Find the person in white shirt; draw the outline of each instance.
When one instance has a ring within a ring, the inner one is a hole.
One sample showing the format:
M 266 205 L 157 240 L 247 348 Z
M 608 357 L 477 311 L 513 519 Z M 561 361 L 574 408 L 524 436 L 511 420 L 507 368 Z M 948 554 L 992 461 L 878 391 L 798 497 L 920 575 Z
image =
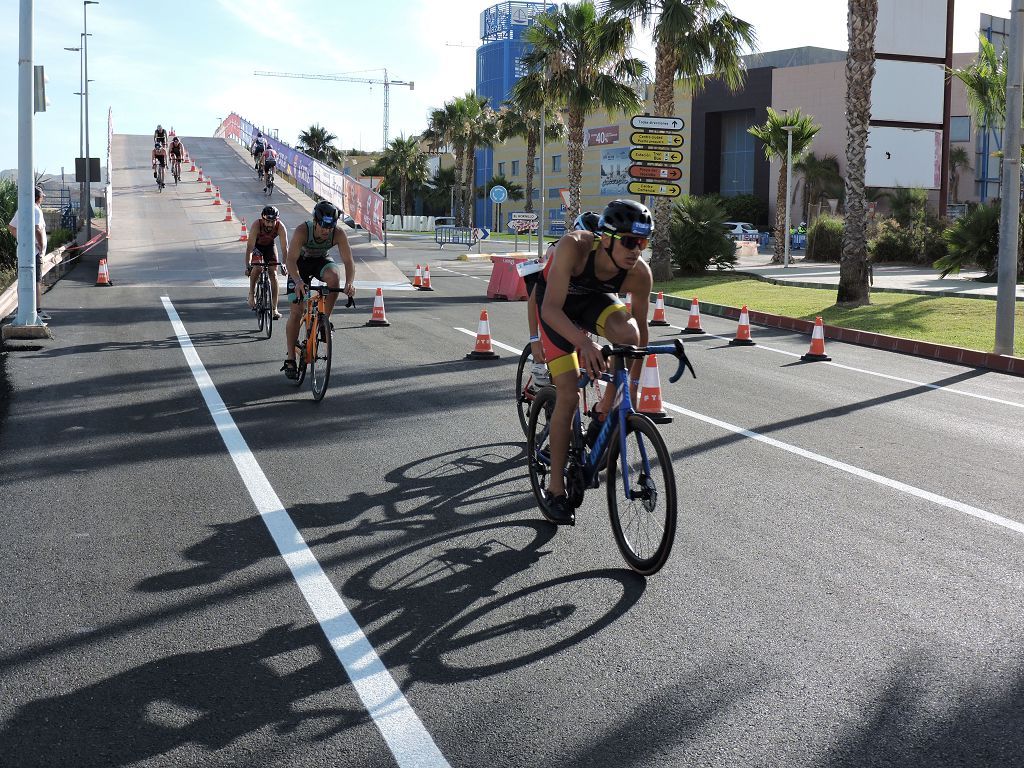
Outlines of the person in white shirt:
M 37 289 L 37 313 L 41 320 L 49 320 L 50 316 L 41 310 L 42 278 L 42 271 L 41 267 L 42 257 L 46 253 L 47 237 L 44 218 L 40 205 L 45 196 L 41 187 L 35 185 L 34 192 L 34 204 L 33 208 L 35 236 L 35 250 Z M 8 229 L 13 236 L 17 237 L 17 221 L 18 215 L 17 211 L 8 225 Z

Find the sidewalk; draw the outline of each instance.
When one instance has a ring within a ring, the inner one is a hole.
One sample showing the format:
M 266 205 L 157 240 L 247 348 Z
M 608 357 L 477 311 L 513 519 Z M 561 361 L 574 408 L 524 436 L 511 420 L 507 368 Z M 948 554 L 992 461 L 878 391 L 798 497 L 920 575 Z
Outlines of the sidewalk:
M 996 283 L 981 283 L 973 279 L 985 275 L 981 270 L 964 270 L 958 275 L 939 279 L 939 271 L 922 265 L 905 265 L 886 264 L 874 266 L 872 291 L 924 294 L 933 294 L 950 297 L 996 299 L 997 287 Z M 763 249 L 756 256 L 740 256 L 735 268 L 739 272 L 755 275 L 768 281 L 800 287 L 835 288 L 839 281 L 839 265 L 835 263 L 804 261 L 801 250 L 790 254 L 791 260 L 788 268 L 771 263 L 772 251 Z M 1018 285 L 1016 289 L 1017 301 L 1024 301 L 1024 285 Z

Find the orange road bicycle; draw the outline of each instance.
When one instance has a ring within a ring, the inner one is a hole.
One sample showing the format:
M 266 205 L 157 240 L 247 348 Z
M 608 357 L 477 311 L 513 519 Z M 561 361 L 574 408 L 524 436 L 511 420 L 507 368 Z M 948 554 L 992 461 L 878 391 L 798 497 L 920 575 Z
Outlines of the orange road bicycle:
M 305 305 L 296 344 L 297 350 L 296 360 L 297 376 L 293 383 L 299 387 L 305 379 L 307 368 L 309 368 L 312 394 L 315 401 L 321 401 L 326 391 L 330 375 L 332 343 L 332 328 L 326 312 L 326 296 L 332 293 L 344 293 L 343 287 L 335 289 L 325 285 L 315 286 L 306 285 Z M 355 302 L 353 297 L 348 297 L 346 307 L 355 308 Z

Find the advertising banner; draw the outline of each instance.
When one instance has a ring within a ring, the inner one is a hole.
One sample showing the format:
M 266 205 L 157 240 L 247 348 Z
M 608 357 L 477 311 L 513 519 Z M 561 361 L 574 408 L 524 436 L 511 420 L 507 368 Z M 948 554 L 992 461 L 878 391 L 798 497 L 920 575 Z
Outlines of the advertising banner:
M 619 148 L 602 149 L 601 153 L 600 176 L 600 195 L 605 196 L 619 195 L 628 193 L 628 185 L 630 181 L 628 170 L 631 165 L 629 155 L 630 150 L 627 146 Z
M 590 146 L 611 145 L 617 143 L 619 139 L 619 125 L 610 126 L 595 128 L 591 128 L 586 131 L 584 139 L 584 146 Z

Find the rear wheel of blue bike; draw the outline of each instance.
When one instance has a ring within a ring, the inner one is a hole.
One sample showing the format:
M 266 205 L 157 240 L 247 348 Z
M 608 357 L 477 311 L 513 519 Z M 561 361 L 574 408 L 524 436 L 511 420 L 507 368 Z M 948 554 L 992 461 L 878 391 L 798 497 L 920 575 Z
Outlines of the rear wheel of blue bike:
M 660 570 L 668 559 L 674 540 L 677 518 L 676 487 L 671 456 L 656 426 L 647 418 L 639 414 L 629 414 L 626 424 L 626 458 L 625 465 L 628 481 L 624 481 L 620 459 L 620 439 L 617 429 L 611 438 L 607 461 L 607 498 L 612 527 L 618 547 L 627 563 L 640 574 L 648 576 Z
M 554 387 L 547 386 L 537 391 L 532 403 L 527 430 L 527 454 L 531 485 L 538 504 L 543 514 L 547 515 L 548 508 L 547 493 L 548 480 L 550 475 L 550 451 L 549 447 L 550 421 L 554 410 L 556 395 Z

